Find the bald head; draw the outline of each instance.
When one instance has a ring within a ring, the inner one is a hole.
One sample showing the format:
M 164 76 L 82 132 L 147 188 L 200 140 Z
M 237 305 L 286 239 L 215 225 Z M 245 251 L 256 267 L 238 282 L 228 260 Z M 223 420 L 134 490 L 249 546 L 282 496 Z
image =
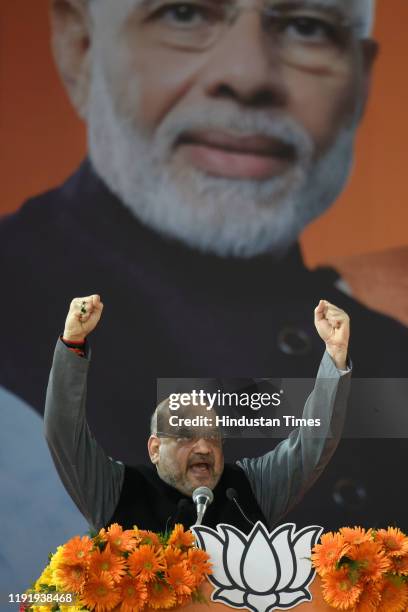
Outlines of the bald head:
M 154 411 L 151 417 L 150 426 L 150 431 L 151 435 L 156 435 L 159 433 L 158 424 L 162 422 L 164 419 L 168 419 L 170 415 L 169 404 L 169 397 L 160 402 L 157 406 Z
M 214 437 L 221 437 L 222 433 L 216 424 L 215 418 L 217 414 L 215 410 L 205 403 L 201 403 L 192 398 L 190 403 L 186 402 L 175 410 L 171 408 L 170 397 L 160 402 L 152 414 L 150 424 L 150 432 L 152 436 L 167 437 L 176 437 L 197 438 L 202 436 L 207 438 Z M 194 425 L 188 425 L 190 420 L 194 420 Z M 188 396 L 188 393 L 184 393 L 183 396 Z

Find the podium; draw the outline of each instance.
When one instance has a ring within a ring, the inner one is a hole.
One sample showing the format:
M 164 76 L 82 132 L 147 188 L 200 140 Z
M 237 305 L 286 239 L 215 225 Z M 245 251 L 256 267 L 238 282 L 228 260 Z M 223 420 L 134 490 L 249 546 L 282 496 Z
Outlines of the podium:
M 333 609 L 324 602 L 320 584 L 320 579 L 317 575 L 310 586 L 310 591 L 312 595 L 312 601 L 308 602 L 303 602 L 297 605 L 293 609 L 297 612 L 333 612 Z M 188 612 L 199 612 L 222 611 L 226 612 L 236 609 L 222 603 L 211 601 L 211 593 L 213 592 L 214 588 L 207 580 L 202 587 L 201 590 L 203 594 L 206 598 L 208 603 L 193 603 L 178 609 Z
M 101 550 L 89 536 L 76 536 L 54 554 L 30 593 L 34 596 L 54 594 L 60 585 L 80 584 L 76 592 L 80 603 L 90 609 L 106 609 L 119 612 L 124 603 L 125 608 L 153 612 L 152 605 L 168 606 L 159 610 L 182 609 L 188 612 L 202 612 L 210 610 L 247 610 L 255 612 L 296 609 L 302 612 L 330 612 L 331 608 L 324 601 L 320 580 L 312 564 L 312 551 L 324 528 L 314 525 L 297 529 L 293 523 L 281 524 L 271 532 L 259 520 L 247 534 L 233 525 L 220 524 L 213 528 L 203 525 L 195 525 L 190 528 L 192 533 L 185 532 L 182 524 L 166 539 L 150 532 L 124 533 L 119 525 L 113 525 L 109 536 L 119 542 L 118 537 L 128 538 L 128 552 L 123 548 L 113 553 L 108 544 Z M 42 612 L 41 604 L 32 606 L 35 612 Z M 103 562 L 103 571 L 92 573 Z M 142 544 L 144 538 L 149 538 L 148 545 Z M 181 605 L 187 598 L 192 603 Z M 104 534 L 95 537 L 108 537 Z
M 219 610 L 246 609 L 252 612 L 269 612 L 280 609 L 296 609 L 302 612 L 330 612 L 331 608 L 324 602 L 319 578 L 315 573 L 311 561 L 312 550 L 319 538 L 323 528 L 315 525 L 296 530 L 296 526 L 291 523 L 280 525 L 271 532 L 262 523 L 257 522 L 249 534 L 245 534 L 233 526 L 224 524 L 220 525 L 215 529 L 202 525 L 192 527 L 198 546 L 209 554 L 212 565 L 212 573 L 200 589 L 208 603 L 192 603 L 183 609 L 190 611 L 202 612 L 209 609 Z

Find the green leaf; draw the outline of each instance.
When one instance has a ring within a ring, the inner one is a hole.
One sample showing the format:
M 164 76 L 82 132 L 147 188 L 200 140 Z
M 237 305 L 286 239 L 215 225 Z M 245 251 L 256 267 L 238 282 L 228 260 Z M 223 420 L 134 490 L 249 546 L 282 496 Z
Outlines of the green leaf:
M 194 591 L 191 596 L 194 603 L 202 603 L 207 605 L 208 606 L 209 606 L 209 602 L 205 596 L 199 588 L 198 590 Z

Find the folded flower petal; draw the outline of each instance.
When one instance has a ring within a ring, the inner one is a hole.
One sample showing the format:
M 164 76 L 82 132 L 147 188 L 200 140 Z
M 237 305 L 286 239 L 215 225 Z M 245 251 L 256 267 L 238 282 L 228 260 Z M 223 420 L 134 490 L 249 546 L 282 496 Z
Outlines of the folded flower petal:
M 247 546 L 244 552 L 242 570 L 242 574 L 244 582 L 250 591 L 261 594 L 270 591 L 275 587 L 278 577 L 278 572 L 277 563 L 279 563 L 276 552 L 272 547 L 269 540 L 269 535 L 262 524 L 258 523 L 255 528 L 251 533 Z

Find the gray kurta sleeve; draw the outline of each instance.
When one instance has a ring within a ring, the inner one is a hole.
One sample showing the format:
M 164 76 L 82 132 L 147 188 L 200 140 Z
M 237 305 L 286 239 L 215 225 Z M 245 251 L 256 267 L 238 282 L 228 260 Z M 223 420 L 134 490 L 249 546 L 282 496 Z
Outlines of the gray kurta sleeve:
M 322 426 L 316 432 L 316 428 L 303 427 L 296 429 L 272 451 L 260 457 L 252 459 L 245 458 L 237 462 L 246 474 L 259 505 L 270 527 L 283 517 L 300 499 L 321 474 L 334 452 L 340 439 L 345 416 L 350 385 L 351 370 L 344 372 L 337 369 L 329 354 L 325 351 L 316 379 L 314 389 L 306 401 L 302 418 L 311 419 L 321 419 Z
M 92 436 L 86 421 L 86 394 L 87 374 L 90 362 L 89 358 L 82 358 L 71 351 L 59 340 L 56 347 L 47 392 L 44 418 L 45 436 L 57 471 L 66 489 L 81 512 L 94 529 L 99 529 L 107 523 L 112 516 L 119 500 L 124 476 L 124 465 L 109 458 Z

